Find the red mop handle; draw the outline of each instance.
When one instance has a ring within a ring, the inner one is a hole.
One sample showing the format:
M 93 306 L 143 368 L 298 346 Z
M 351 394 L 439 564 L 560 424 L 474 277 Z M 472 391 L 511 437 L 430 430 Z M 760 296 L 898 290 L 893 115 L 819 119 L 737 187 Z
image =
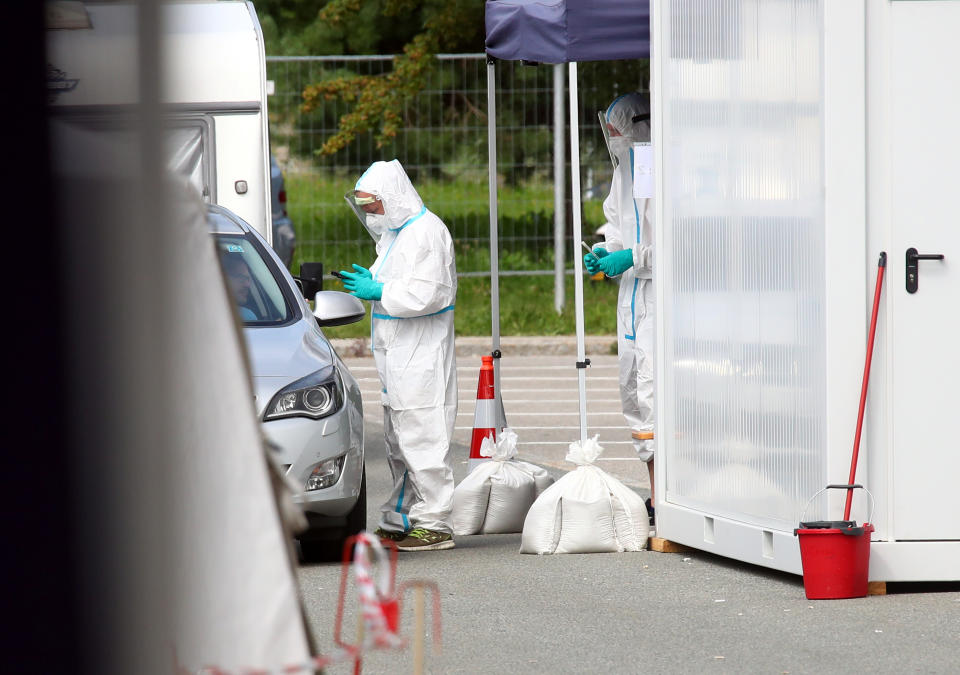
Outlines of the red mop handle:
M 855 479 L 862 428 L 873 349 L 882 284 L 886 263 L 886 252 L 881 252 L 878 263 L 878 268 L 867 348 L 855 437 L 848 484 L 853 486 Z M 843 520 L 849 520 L 853 494 L 853 488 L 847 489 Z

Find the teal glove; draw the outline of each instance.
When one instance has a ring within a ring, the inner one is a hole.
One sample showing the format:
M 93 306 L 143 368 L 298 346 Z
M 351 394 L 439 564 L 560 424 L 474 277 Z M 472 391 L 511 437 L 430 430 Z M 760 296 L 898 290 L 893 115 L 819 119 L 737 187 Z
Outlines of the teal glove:
M 356 272 L 348 272 L 341 270 L 341 274 L 351 278 L 357 277 L 372 278 L 372 274 L 369 269 L 363 267 L 353 262 L 352 267 Z
M 357 264 L 353 264 L 354 272 L 340 271 L 343 278 L 344 287 L 353 295 L 361 299 L 370 301 L 375 300 L 380 300 L 382 296 L 383 283 L 373 280 L 369 270 Z
M 627 270 L 633 267 L 633 257 L 632 250 L 628 249 L 623 249 L 612 253 L 602 258 L 599 262 L 599 266 L 606 276 L 611 277 L 615 277 L 620 275 Z
M 593 252 L 584 255 L 584 263 L 587 270 L 590 275 L 594 275 L 601 271 L 600 268 L 599 259 L 608 255 L 608 252 L 602 247 L 593 248 Z

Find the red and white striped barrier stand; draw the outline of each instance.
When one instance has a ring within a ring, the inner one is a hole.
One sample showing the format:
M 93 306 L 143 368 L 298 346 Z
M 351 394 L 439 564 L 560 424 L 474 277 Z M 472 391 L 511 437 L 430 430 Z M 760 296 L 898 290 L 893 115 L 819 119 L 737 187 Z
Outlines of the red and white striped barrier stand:
M 497 435 L 497 417 L 493 361 L 493 356 L 481 356 L 482 364 L 480 370 L 476 399 L 475 418 L 471 441 L 468 466 L 470 471 L 483 462 L 489 461 L 489 457 L 483 457 L 480 453 L 480 447 L 483 439 L 488 437 L 495 440 Z
M 328 654 L 312 657 L 307 662 L 291 664 L 274 669 L 254 668 L 245 668 L 238 671 L 230 671 L 214 666 L 206 666 L 197 671 L 197 675 L 272 675 L 311 674 L 330 665 L 352 661 L 355 665 L 354 672 L 359 674 L 364 651 L 405 648 L 407 643 L 397 633 L 398 606 L 394 588 L 395 556 L 391 560 L 378 538 L 362 531 L 349 539 L 345 549 L 345 564 L 349 563 L 349 546 L 353 546 L 353 571 L 361 608 L 362 620 L 362 638 L 358 644 L 346 644 L 339 637 L 339 627 L 344 611 L 346 569 L 342 578 L 340 601 L 338 609 L 336 639 L 339 646 Z M 371 557 L 375 558 L 379 565 L 380 578 L 379 583 L 374 580 L 371 564 Z M 436 633 L 439 623 L 438 604 L 435 608 Z

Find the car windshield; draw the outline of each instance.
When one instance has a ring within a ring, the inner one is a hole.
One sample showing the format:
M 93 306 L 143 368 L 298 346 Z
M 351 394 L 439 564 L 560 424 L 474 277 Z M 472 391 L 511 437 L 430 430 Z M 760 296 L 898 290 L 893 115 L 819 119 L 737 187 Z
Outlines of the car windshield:
M 217 244 L 222 266 L 237 306 L 240 317 L 245 325 L 284 324 L 292 318 L 291 309 L 273 269 L 273 265 L 268 264 L 261 251 L 252 238 L 236 235 L 217 235 Z

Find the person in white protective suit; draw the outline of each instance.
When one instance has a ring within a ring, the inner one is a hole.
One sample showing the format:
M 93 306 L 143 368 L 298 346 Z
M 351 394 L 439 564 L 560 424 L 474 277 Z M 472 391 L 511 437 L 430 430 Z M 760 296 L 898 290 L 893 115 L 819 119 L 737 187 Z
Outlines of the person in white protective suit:
M 649 95 L 635 92 L 618 97 L 601 116 L 614 168 L 610 191 L 602 206 L 609 225 L 604 230 L 605 243 L 584 256 L 584 263 L 590 275 L 602 271 L 607 277 L 620 277 L 617 311 L 619 382 L 623 414 L 630 428 L 634 446 L 640 459 L 646 462 L 651 486 L 651 498 L 647 500 L 648 514 L 653 525 L 654 443 L 654 388 L 655 292 L 652 279 L 653 253 L 653 206 L 650 199 L 633 198 L 633 174 L 634 170 L 633 143 L 650 142 L 650 114 Z
M 426 208 L 398 160 L 374 162 L 345 197 L 376 242 L 377 258 L 369 270 L 355 263 L 352 271 L 341 271 L 345 288 L 357 297 L 371 302 L 371 345 L 381 382 L 386 452 L 394 483 L 393 491 L 382 507 L 378 536 L 396 541 L 400 551 L 423 551 L 453 548 L 451 515 L 455 482 L 450 457 L 450 442 L 453 435 L 457 408 L 457 385 L 454 340 L 454 308 L 457 286 L 453 241 L 445 224 Z

